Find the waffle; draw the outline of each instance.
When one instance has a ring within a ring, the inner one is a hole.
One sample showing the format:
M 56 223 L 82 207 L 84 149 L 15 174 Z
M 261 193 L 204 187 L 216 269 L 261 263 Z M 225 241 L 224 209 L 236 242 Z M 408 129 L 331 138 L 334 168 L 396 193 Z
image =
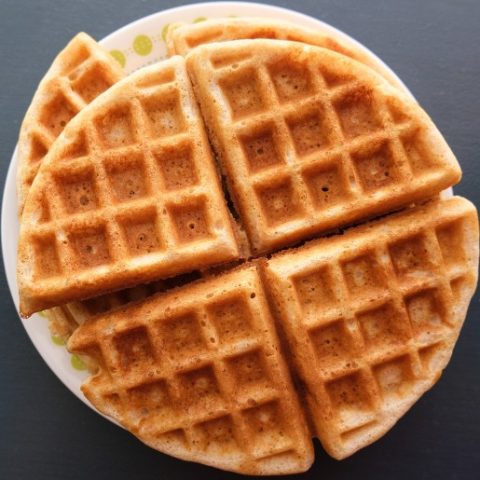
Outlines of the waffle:
M 310 436 L 317 436 L 331 456 L 342 459 L 381 437 L 439 377 L 449 361 L 476 284 L 478 260 L 478 221 L 474 206 L 460 198 L 442 199 L 437 194 L 460 179 L 460 167 L 438 131 L 420 107 L 367 67 L 328 49 L 280 40 L 239 40 L 195 47 L 185 58 L 178 56 L 140 71 L 114 85 L 81 111 L 66 127 L 43 160 L 23 210 L 19 244 L 18 276 L 21 315 L 54 306 L 48 313 L 52 329 L 62 330 L 71 351 L 83 356 L 94 373 L 81 389 L 99 411 L 114 418 L 149 446 L 179 458 L 251 475 L 282 474 L 306 471 L 314 460 Z M 403 212 L 276 254 L 293 243 L 401 208 Z M 177 288 L 173 276 L 199 270 L 208 276 Z M 216 151 L 228 192 L 222 192 L 208 140 Z M 234 269 L 241 259 L 268 254 L 268 258 L 258 258 Z M 210 137 L 206 136 L 196 102 L 199 102 Z M 116 291 L 160 279 L 160 283 Z
M 109 53 L 105 51 L 90 37 L 84 33 L 78 33 L 55 59 L 50 68 L 40 83 L 25 116 L 20 131 L 18 147 L 17 190 L 20 215 L 22 211 L 28 192 L 40 165 L 53 143 L 71 119 L 97 96 L 123 77 L 122 69 Z
M 180 288 L 138 304 L 86 322 L 70 338 L 68 346 L 71 351 L 97 359 L 98 372 L 87 380 L 82 387 L 84 394 L 101 412 L 114 418 L 153 448 L 185 460 L 200 462 L 227 470 L 253 475 L 294 473 L 307 470 L 313 461 L 312 445 L 280 348 L 256 266 L 250 265 L 215 278 Z
M 379 438 L 404 414 L 417 399 L 437 381 L 450 358 L 477 282 L 478 256 L 478 220 L 475 207 L 463 198 L 456 197 L 435 202 L 363 227 L 351 229 L 343 235 L 320 240 L 298 250 L 280 254 L 269 261 L 266 270 L 268 285 L 293 357 L 293 363 L 301 380 L 316 434 L 329 454 L 338 459 L 344 458 Z
M 466 200 L 456 197 L 444 200 L 438 199 L 329 238 L 321 239 L 274 256 L 168 292 L 86 321 L 70 338 L 68 348 L 96 365 L 96 371 L 81 388 L 91 403 L 104 414 L 111 416 L 151 447 L 177 457 L 241 473 L 257 475 L 294 473 L 306 470 L 313 460 L 308 435 L 318 436 L 326 450 L 337 459 L 343 458 L 381 437 L 440 376 L 451 355 L 477 282 L 478 250 L 478 220 L 475 208 Z M 289 369 L 298 386 L 299 402 L 289 379 Z M 284 341 L 281 348 L 276 337 L 277 329 Z
M 172 24 L 167 31 L 167 50 L 170 55 L 186 55 L 193 49 L 199 46 L 210 43 L 244 39 L 270 39 L 294 41 L 325 48 L 340 53 L 360 62 L 376 71 L 394 86 L 403 89 L 404 87 L 390 71 L 378 62 L 374 61 L 359 48 L 354 46 L 348 46 L 332 36 L 321 33 L 315 30 L 285 21 L 251 17 L 238 17 L 234 18 L 219 18 L 193 24 Z
M 70 122 L 45 159 L 33 185 L 23 212 L 19 241 L 17 274 L 20 294 L 20 312 L 24 317 L 42 309 L 136 285 L 235 259 L 238 252 L 229 214 L 225 205 L 209 146 L 187 76 L 184 59 L 176 57 L 140 71 L 119 82 L 84 109 Z
M 207 45 L 196 48 L 187 56 L 187 67 L 210 134 L 211 140 L 228 181 L 230 192 L 249 235 L 253 252 L 262 253 L 353 222 L 387 212 L 406 204 L 432 196 L 460 180 L 461 173 L 458 163 L 443 138 L 429 118 L 418 105 L 369 70 L 345 57 L 330 51 L 297 43 L 267 40 L 245 40 Z

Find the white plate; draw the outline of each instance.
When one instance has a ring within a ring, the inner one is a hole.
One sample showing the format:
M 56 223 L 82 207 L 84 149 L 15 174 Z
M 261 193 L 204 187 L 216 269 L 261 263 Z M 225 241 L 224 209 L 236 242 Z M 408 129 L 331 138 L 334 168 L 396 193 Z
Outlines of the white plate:
M 236 2 L 216 2 L 189 5 L 164 11 L 145 17 L 119 29 L 100 41 L 101 45 L 111 52 L 123 66 L 127 74 L 141 67 L 158 61 L 167 55 L 163 36 L 167 25 L 174 22 L 197 22 L 209 18 L 233 16 L 253 16 L 287 20 L 291 22 L 327 33 L 361 50 L 383 69 L 393 75 L 393 71 L 369 50 L 348 36 L 329 25 L 311 17 L 286 9 L 260 4 Z M 88 375 L 80 359 L 69 354 L 64 346 L 50 336 L 46 320 L 40 313 L 25 321 L 20 319 L 34 345 L 46 363 L 71 392 L 90 406 L 80 390 L 81 383 Z M 18 310 L 18 295 L 16 279 L 16 256 L 19 226 L 17 216 L 17 205 L 15 181 L 17 160 L 15 148 L 8 171 L 3 198 L 1 231 L 4 263 L 9 287 L 15 304 Z M 408 88 L 403 89 L 410 95 Z

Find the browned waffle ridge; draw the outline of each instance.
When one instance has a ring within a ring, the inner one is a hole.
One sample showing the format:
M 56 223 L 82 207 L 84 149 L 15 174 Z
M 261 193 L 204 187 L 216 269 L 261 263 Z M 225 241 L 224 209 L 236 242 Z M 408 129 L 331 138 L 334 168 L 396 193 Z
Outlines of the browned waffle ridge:
M 142 70 L 117 83 L 80 113 L 68 125 L 43 162 L 23 213 L 19 240 L 18 271 L 21 313 L 26 316 L 41 309 L 170 276 L 235 259 L 238 253 L 229 214 L 226 208 L 207 140 L 187 75 L 183 58 L 174 58 Z
M 435 383 L 448 362 L 477 282 L 478 248 L 478 221 L 474 205 L 460 197 L 438 200 L 307 245 L 275 256 L 270 260 L 246 265 L 239 269 L 168 292 L 87 321 L 75 331 L 68 343 L 69 350 L 95 359 L 99 370 L 81 387 L 89 400 L 103 413 L 115 418 L 148 445 L 177 457 L 243 473 L 256 474 L 292 473 L 308 469 L 313 456 L 306 432 L 305 413 L 313 419 L 314 431 L 330 454 L 340 459 L 371 443 L 386 432 L 426 390 Z M 307 403 L 296 401 L 286 368 L 285 359 L 302 386 Z M 287 339 L 286 348 L 280 350 L 271 316 L 276 315 L 277 327 Z M 270 305 L 264 296 L 269 291 Z
M 41 81 L 24 118 L 20 131 L 18 146 L 17 189 L 19 212 L 21 214 L 28 192 L 40 165 L 55 140 L 63 130 L 67 123 L 81 110 L 95 98 L 123 77 L 122 69 L 114 58 L 85 33 L 78 33 L 58 55 Z
M 187 57 L 187 66 L 212 141 L 230 188 L 230 192 L 246 228 L 254 253 L 266 252 L 319 233 L 378 214 L 385 213 L 417 200 L 427 198 L 459 181 L 461 173 L 458 163 L 445 141 L 425 112 L 413 101 L 366 67 L 334 52 L 297 43 L 269 40 L 244 40 L 206 45 L 195 48 Z

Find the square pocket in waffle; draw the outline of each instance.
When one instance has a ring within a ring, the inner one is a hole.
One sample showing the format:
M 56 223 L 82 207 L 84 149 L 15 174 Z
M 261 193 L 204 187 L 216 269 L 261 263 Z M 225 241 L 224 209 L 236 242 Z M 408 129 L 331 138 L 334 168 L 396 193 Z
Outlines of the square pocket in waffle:
M 42 309 L 93 296 L 235 259 L 238 255 L 238 249 L 202 122 L 192 93 L 183 57 L 174 58 L 144 69 L 119 82 L 85 108 L 69 123 L 44 160 L 29 194 L 23 213 L 19 240 L 17 274 L 20 296 L 20 313 L 25 316 Z
M 123 77 L 123 71 L 116 60 L 85 33 L 78 33 L 56 58 L 41 81 L 24 118 L 20 131 L 18 146 L 17 193 L 20 214 L 21 214 L 28 192 L 43 159 L 56 139 L 70 120 L 91 101 Z
M 265 270 L 268 287 L 292 355 L 292 364 L 305 387 L 304 392 L 316 434 L 329 454 L 340 459 L 373 442 L 390 429 L 421 395 L 435 384 L 449 361 L 477 283 L 479 236 L 476 208 L 465 199 L 455 197 L 447 200 L 436 201 L 364 226 L 350 229 L 342 235 L 316 241 L 298 249 L 280 254 L 269 260 Z
M 227 470 L 253 475 L 294 473 L 307 470 L 314 459 L 311 440 L 285 364 L 256 265 L 251 265 L 208 280 L 189 285 L 87 321 L 74 332 L 68 343 L 69 350 L 95 358 L 99 371 L 84 383 L 82 390 L 97 409 L 117 420 L 144 442 L 156 449 L 182 459 L 199 462 Z
M 166 38 L 167 48 L 170 55 L 178 54 L 184 56 L 188 54 L 193 48 L 209 43 L 245 39 L 270 39 L 295 41 L 332 50 L 358 61 L 371 68 L 381 75 L 395 87 L 404 88 L 390 71 L 354 45 L 348 46 L 339 39 L 330 34 L 321 33 L 314 29 L 302 26 L 286 21 L 252 17 L 229 17 L 212 19 L 192 24 L 174 23 L 168 28 Z
M 445 141 L 425 112 L 412 100 L 372 71 L 351 59 L 331 51 L 298 43 L 275 40 L 240 40 L 206 45 L 195 48 L 187 55 L 187 66 L 214 147 L 217 153 L 235 204 L 249 236 L 253 252 L 265 252 L 356 221 L 391 211 L 396 208 L 436 194 L 461 179 L 461 171 L 455 158 Z

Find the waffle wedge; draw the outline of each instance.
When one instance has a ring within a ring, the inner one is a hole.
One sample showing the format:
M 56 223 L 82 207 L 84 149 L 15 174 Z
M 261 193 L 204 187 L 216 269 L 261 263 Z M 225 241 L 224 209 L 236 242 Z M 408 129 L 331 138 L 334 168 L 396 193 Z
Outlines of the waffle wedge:
M 388 80 L 393 86 L 403 89 L 403 87 L 389 70 L 366 54 L 358 47 L 347 45 L 330 35 L 286 21 L 252 17 L 230 17 L 213 19 L 193 24 L 172 24 L 167 31 L 167 50 L 170 55 L 187 55 L 193 48 L 210 43 L 246 39 L 267 39 L 286 40 L 299 42 L 328 49 L 347 56 L 371 68 Z
M 55 59 L 46 74 L 42 79 L 27 111 L 20 130 L 18 146 L 17 189 L 19 211 L 21 215 L 27 195 L 41 163 L 47 154 L 54 141 L 73 117 L 96 97 L 123 77 L 122 69 L 114 58 L 85 33 L 78 33 Z
M 368 218 L 433 195 L 457 182 L 462 175 L 457 161 L 443 138 L 427 115 L 416 103 L 359 63 L 331 51 L 298 43 L 269 40 L 243 40 L 206 45 L 193 49 L 187 57 L 187 66 L 210 136 L 227 180 L 231 195 L 249 236 L 253 253 L 265 252 L 359 220 Z
M 329 454 L 340 459 L 373 442 L 389 430 L 422 394 L 434 385 L 449 361 L 477 283 L 479 235 L 476 209 L 470 202 L 459 197 L 438 201 L 347 231 L 343 235 L 317 241 L 293 251 L 282 253 L 268 261 L 265 272 L 272 299 L 289 346 L 294 365 L 301 380 L 316 434 Z
M 175 57 L 169 60 L 141 70 L 116 84 L 79 113 L 67 126 L 44 160 L 29 194 L 23 213 L 19 239 L 17 275 L 20 295 L 20 313 L 25 316 L 42 309 L 102 294 L 235 259 L 238 252 L 229 214 L 225 204 L 201 119 L 192 93 L 183 57 Z
M 251 265 L 209 280 L 186 286 L 137 304 L 88 321 L 74 332 L 67 345 L 71 351 L 94 358 L 98 365 L 98 372 L 87 380 L 82 387 L 84 394 L 101 412 L 114 418 L 151 447 L 179 458 L 203 463 L 227 470 L 253 475 L 294 473 L 308 469 L 314 458 L 309 434 L 284 362 L 256 265 Z

